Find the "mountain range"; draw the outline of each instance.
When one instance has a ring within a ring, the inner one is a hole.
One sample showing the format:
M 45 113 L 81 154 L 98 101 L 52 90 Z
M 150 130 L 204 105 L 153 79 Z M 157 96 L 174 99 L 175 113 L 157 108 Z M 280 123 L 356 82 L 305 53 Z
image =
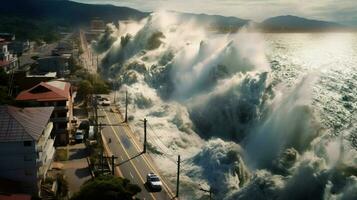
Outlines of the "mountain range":
M 118 20 L 135 19 L 141 19 L 149 15 L 149 12 L 142 12 L 138 10 L 126 7 L 122 7 L 110 5 L 86 4 L 65 0 L 8 0 L 2 2 L 2 6 L 0 6 L 0 16 L 12 16 L 30 18 L 41 20 L 52 21 L 59 25 L 69 26 L 88 25 L 89 21 L 94 18 L 99 18 L 107 22 L 117 22 Z M 337 23 L 314 20 L 288 15 L 269 18 L 260 23 L 257 23 L 251 20 L 236 18 L 238 17 L 230 17 L 215 15 L 184 13 L 180 13 L 181 16 L 188 20 L 192 19 L 193 20 L 208 27 L 221 30 L 234 31 L 248 24 L 252 24 L 259 30 L 265 32 L 307 32 L 351 30 L 351 28 Z

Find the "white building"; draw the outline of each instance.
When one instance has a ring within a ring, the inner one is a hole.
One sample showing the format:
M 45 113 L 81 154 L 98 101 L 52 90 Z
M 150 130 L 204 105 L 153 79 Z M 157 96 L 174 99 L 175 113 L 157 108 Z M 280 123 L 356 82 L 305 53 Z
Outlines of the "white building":
M 30 194 L 39 194 L 41 183 L 45 178 L 54 156 L 55 150 L 54 145 L 54 140 L 50 137 L 53 126 L 52 122 L 50 122 L 50 117 L 54 109 L 53 107 L 39 107 L 19 108 L 11 106 L 0 106 L 0 178 L 21 182 L 24 190 Z
M 8 73 L 12 70 L 16 70 L 18 66 L 18 63 L 16 55 L 11 54 L 8 50 L 8 41 L 7 43 L 4 39 L 0 38 L 0 68 L 2 68 Z

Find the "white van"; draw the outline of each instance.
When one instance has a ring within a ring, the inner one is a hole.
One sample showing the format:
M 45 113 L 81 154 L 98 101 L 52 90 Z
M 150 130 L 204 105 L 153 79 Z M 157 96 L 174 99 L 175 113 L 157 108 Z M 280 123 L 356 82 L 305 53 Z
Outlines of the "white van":
M 93 139 L 94 137 L 94 126 L 89 126 L 88 137 L 89 139 Z

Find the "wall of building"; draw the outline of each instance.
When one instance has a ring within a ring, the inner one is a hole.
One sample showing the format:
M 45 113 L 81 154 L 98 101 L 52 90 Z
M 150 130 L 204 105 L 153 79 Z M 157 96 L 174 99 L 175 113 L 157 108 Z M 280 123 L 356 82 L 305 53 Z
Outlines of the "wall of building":
M 72 101 L 70 97 L 69 101 L 57 101 L 43 102 L 42 105 L 45 106 L 54 106 L 55 108 L 51 116 L 51 122 L 52 120 L 54 126 L 53 135 L 53 136 L 57 137 L 55 142 L 56 146 L 61 145 L 67 145 L 69 141 L 69 131 L 72 129 L 70 121 L 72 118 Z
M 27 183 L 27 189 L 33 191 L 37 189 L 37 166 L 36 162 L 37 156 L 35 141 L 22 141 L 18 142 L 12 142 L 0 143 L 0 177 L 8 179 L 22 182 Z M 28 146 L 30 142 L 32 145 Z
M 23 182 L 25 186 L 27 191 L 34 194 L 38 192 L 38 184 L 41 180 L 45 178 L 50 165 L 53 160 L 55 149 L 53 145 L 54 141 L 50 138 L 53 126 L 53 125 L 50 121 L 46 127 L 38 141 L 22 141 L 6 142 L 0 143 L 0 177 L 11 180 Z

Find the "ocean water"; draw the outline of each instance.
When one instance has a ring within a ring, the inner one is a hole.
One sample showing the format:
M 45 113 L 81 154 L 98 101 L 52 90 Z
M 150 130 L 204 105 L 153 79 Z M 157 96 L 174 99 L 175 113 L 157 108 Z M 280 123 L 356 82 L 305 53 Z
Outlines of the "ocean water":
M 130 124 L 139 136 L 142 131 L 142 118 L 147 117 L 149 124 L 148 139 L 150 153 L 164 176 L 174 184 L 176 179 L 176 157 L 179 153 L 183 159 L 182 165 L 181 190 L 183 199 L 208 199 L 207 195 L 198 188 L 212 188 L 215 199 L 357 199 L 357 33 L 265 34 L 252 32 L 249 26 L 234 34 L 221 34 L 209 32 L 195 22 L 183 21 L 178 14 L 161 12 L 153 14 L 148 18 L 138 22 L 119 23 L 118 27 L 108 24 L 108 30 L 93 46 L 102 56 L 102 72 L 120 85 L 118 93 L 122 94 L 127 90 L 130 97 Z M 124 103 L 123 94 L 121 98 L 120 104 Z

